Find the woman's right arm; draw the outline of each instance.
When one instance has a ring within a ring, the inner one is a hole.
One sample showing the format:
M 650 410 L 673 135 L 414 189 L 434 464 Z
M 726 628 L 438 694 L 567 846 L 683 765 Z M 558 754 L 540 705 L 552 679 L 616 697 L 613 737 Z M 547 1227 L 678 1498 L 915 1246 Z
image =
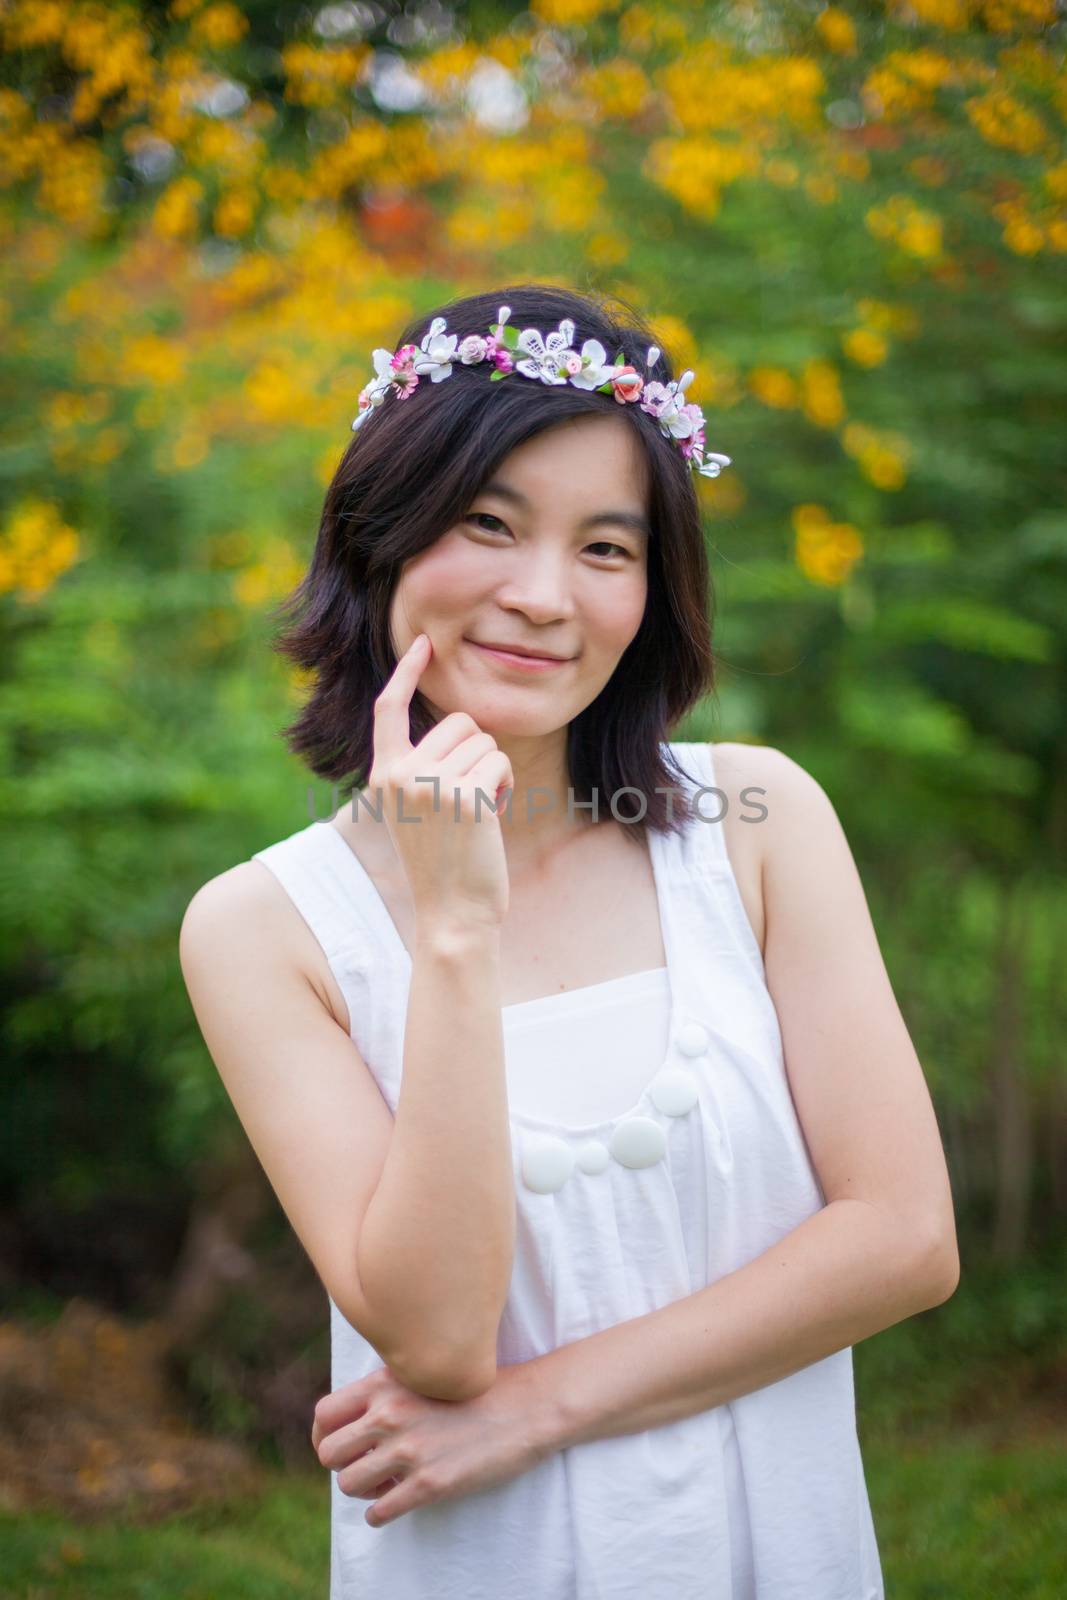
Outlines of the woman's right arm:
M 509 759 L 465 712 L 442 717 L 414 748 L 409 741 L 409 703 L 432 653 L 429 639 L 421 634 L 401 658 L 376 701 L 371 789 L 385 792 L 387 825 L 404 866 L 416 910 L 413 964 L 405 1026 L 402 1079 L 395 1122 L 353 1040 L 335 1022 L 309 977 L 319 956 L 308 926 L 264 877 L 261 863 L 245 862 L 201 888 L 187 909 L 180 940 L 183 973 L 202 1032 L 240 1119 L 283 1208 L 335 1303 L 404 1385 L 436 1399 L 467 1399 L 486 1391 L 495 1380 L 497 1332 L 510 1287 L 515 1239 L 515 1199 L 500 1000 L 500 932 L 508 897 L 506 858 L 496 812 L 482 812 L 478 795 L 496 796 L 515 783 Z
M 334 1018 L 311 976 L 318 945 L 261 863 L 241 864 L 204 885 L 191 900 L 180 931 L 180 958 L 186 986 L 207 1046 L 261 1165 L 328 1294 L 404 1386 L 433 1398 L 461 1400 L 486 1391 L 496 1376 L 496 1331 L 509 1287 L 514 1237 L 514 1203 L 499 1004 L 499 928 L 471 920 L 423 920 L 416 943 L 406 1030 L 403 1084 L 396 1122 L 354 1042 Z

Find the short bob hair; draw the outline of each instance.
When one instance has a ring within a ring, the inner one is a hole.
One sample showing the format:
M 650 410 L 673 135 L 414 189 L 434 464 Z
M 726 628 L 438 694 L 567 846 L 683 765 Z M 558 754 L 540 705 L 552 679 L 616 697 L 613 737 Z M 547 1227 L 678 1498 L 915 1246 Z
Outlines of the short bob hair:
M 567 727 L 569 781 L 576 805 L 598 796 L 594 820 L 612 815 L 638 836 L 646 826 L 667 834 L 681 827 L 688 812 L 681 795 L 655 791 L 679 788 L 679 775 L 663 745 L 672 726 L 715 686 L 711 633 L 713 605 L 706 547 L 692 470 L 677 444 L 663 436 L 653 416 L 608 394 L 525 379 L 491 382 L 489 365 L 458 365 L 446 382 L 423 381 L 403 403 L 392 392 L 352 437 L 327 491 L 312 560 L 299 585 L 272 613 L 283 625 L 272 648 L 312 675 L 309 699 L 281 736 L 314 773 L 337 784 L 347 798 L 368 783 L 373 757 L 374 702 L 397 664 L 388 626 L 390 601 L 402 567 L 455 525 L 510 450 L 565 419 L 591 414 L 624 418 L 645 453 L 649 491 L 648 597 L 641 625 L 603 690 Z M 536 327 L 546 336 L 566 317 L 575 322 L 575 348 L 596 338 L 611 361 L 621 352 L 644 375 L 649 346 L 660 343 L 640 317 L 622 306 L 550 285 L 524 283 L 453 300 L 414 319 L 395 342 L 420 344 L 436 315 L 447 318 L 447 333 L 487 332 L 507 304 L 512 327 Z M 410 738 L 416 745 L 436 721 L 417 690 L 411 703 Z M 661 352 L 648 376 L 665 383 L 677 376 Z

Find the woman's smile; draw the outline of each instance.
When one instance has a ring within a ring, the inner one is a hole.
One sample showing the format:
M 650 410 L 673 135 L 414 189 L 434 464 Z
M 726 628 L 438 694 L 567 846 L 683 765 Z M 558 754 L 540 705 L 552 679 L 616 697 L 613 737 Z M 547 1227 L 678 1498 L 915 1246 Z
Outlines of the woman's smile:
M 561 668 L 569 664 L 574 658 L 559 659 L 548 657 L 521 655 L 482 644 L 472 640 L 465 640 L 479 650 L 482 655 L 496 661 L 506 668 L 521 672 L 537 674 Z

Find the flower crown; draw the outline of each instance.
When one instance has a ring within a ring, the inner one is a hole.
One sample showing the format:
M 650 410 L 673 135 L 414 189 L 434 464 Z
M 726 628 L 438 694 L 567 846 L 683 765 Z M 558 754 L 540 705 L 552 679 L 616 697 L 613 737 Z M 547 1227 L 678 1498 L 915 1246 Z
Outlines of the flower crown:
M 486 362 L 494 366 L 490 381 L 503 379 L 514 371 L 547 384 L 571 383 L 580 388 L 612 395 L 621 403 L 635 402 L 656 419 L 664 436 L 676 442 L 690 465 L 702 475 L 714 479 L 732 458 L 705 450 L 704 417 L 700 406 L 684 402 L 683 395 L 695 375 L 691 369 L 669 384 L 645 380 L 632 365 L 625 364 L 622 351 L 608 364 L 603 346 L 596 339 L 585 340 L 580 352 L 573 349 L 575 322 L 565 318 L 546 339 L 533 327 L 518 331 L 507 323 L 511 308 L 502 306 L 488 336 L 445 334 L 446 318 L 435 317 L 420 346 L 408 342 L 392 353 L 382 347 L 373 351 L 376 375 L 359 394 L 359 413 L 351 425 L 355 432 L 394 389 L 399 400 L 408 399 L 424 374 L 435 383 L 451 377 L 453 359 L 468 367 Z M 661 351 L 654 345 L 647 351 L 646 364 L 650 369 Z M 514 360 L 514 351 L 525 351 L 526 359 Z

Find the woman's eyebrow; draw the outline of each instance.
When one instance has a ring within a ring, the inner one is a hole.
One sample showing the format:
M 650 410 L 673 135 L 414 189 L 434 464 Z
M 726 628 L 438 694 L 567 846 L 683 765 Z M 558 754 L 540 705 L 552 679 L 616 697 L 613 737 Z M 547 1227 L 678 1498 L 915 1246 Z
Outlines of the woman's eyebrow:
M 584 529 L 607 524 L 613 524 L 627 527 L 646 538 L 651 538 L 650 524 L 643 514 L 623 510 L 596 512 L 583 519 L 579 526 Z M 491 480 L 483 485 L 481 492 L 494 495 L 513 503 L 522 509 L 529 509 L 529 501 L 520 491 L 498 480 Z

